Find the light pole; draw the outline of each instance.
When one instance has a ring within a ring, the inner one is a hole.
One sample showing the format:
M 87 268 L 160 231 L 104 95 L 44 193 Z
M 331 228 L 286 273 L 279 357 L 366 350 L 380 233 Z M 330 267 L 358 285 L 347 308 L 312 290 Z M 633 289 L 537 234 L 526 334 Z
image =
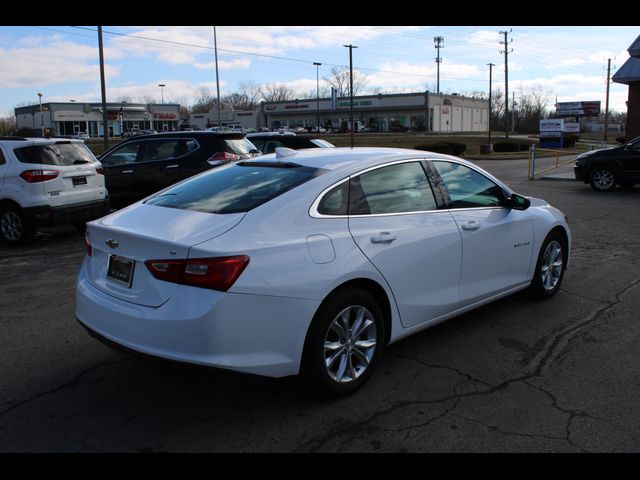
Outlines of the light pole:
M 37 93 L 37 94 L 39 98 L 40 109 L 41 119 L 41 136 L 44 137 L 44 132 L 43 115 L 43 111 L 42 100 L 43 94 L 41 93 Z
M 218 126 L 219 129 L 221 125 L 221 115 L 220 94 L 220 85 L 219 78 L 218 59 L 217 39 L 216 30 L 216 26 L 213 26 L 214 40 L 215 67 L 216 77 L 217 102 Z
M 316 66 L 317 74 L 317 94 L 316 98 L 317 102 L 317 120 L 316 125 L 317 133 L 320 133 L 320 125 L 319 100 L 319 66 L 323 65 L 322 64 L 314 61 L 313 65 Z
M 350 75 L 350 132 L 351 148 L 355 147 L 354 146 L 354 139 L 353 104 L 353 81 L 352 52 L 353 48 L 359 48 L 350 44 L 348 45 L 343 45 L 344 47 L 349 48 Z
M 161 91 L 161 102 L 162 104 L 164 103 L 163 88 L 167 85 L 163 84 L 159 84 L 158 86 L 160 87 Z

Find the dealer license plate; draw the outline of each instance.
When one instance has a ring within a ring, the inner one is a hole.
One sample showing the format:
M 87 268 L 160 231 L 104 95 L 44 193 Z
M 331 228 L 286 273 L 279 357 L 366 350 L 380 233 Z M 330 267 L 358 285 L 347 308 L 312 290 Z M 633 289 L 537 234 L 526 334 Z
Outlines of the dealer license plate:
M 85 176 L 78 176 L 76 177 L 72 177 L 72 182 L 74 186 L 82 185 L 86 185 L 87 184 L 87 180 Z
M 129 259 L 115 255 L 110 255 L 109 260 L 107 274 L 107 279 L 125 287 L 130 288 L 132 283 L 134 266 L 134 260 Z

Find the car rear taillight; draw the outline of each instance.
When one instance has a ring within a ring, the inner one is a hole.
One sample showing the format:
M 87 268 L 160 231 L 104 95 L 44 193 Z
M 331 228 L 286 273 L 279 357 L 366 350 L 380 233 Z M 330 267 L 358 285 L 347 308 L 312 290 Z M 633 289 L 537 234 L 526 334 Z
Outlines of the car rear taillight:
M 104 175 L 104 168 L 101 166 L 97 167 L 96 166 L 95 170 L 97 174 Z
M 92 247 L 88 237 L 88 232 L 85 231 L 83 238 L 87 255 L 90 257 L 92 256 Z
M 234 283 L 249 263 L 250 258 L 245 255 L 235 256 L 174 260 L 149 260 L 144 263 L 153 276 L 158 279 L 174 283 L 222 291 L 227 291 Z
M 56 170 L 27 170 L 20 173 L 20 177 L 29 183 L 34 183 L 41 182 L 53 179 L 57 177 L 60 171 Z
M 207 158 L 207 163 L 214 165 L 219 165 L 222 163 L 226 163 L 241 160 L 239 155 L 227 152 L 218 152 L 212 156 L 208 160 Z

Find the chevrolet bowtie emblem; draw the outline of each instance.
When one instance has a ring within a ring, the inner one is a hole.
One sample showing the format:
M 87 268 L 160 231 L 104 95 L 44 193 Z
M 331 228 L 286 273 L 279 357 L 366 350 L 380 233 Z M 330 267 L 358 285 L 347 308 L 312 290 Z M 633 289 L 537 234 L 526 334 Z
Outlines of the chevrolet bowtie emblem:
M 109 239 L 105 241 L 106 245 L 113 249 L 117 248 L 119 247 L 119 243 L 117 241 L 110 239 Z

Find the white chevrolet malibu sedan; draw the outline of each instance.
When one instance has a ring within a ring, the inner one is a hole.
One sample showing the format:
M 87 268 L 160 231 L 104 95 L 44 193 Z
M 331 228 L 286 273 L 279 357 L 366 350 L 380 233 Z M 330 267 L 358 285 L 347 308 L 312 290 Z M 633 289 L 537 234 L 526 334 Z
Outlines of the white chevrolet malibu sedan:
M 403 149 L 337 148 L 300 150 L 278 149 L 277 153 L 220 167 L 180 182 L 130 206 L 88 224 L 86 240 L 87 252 L 77 279 L 77 319 L 93 335 L 108 344 L 155 357 L 275 377 L 300 374 L 314 386 L 336 395 L 354 392 L 371 377 L 385 345 L 524 288 L 539 298 L 549 298 L 558 291 L 569 259 L 571 236 L 564 214 L 542 200 L 520 196 L 495 177 L 471 163 L 452 156 Z

